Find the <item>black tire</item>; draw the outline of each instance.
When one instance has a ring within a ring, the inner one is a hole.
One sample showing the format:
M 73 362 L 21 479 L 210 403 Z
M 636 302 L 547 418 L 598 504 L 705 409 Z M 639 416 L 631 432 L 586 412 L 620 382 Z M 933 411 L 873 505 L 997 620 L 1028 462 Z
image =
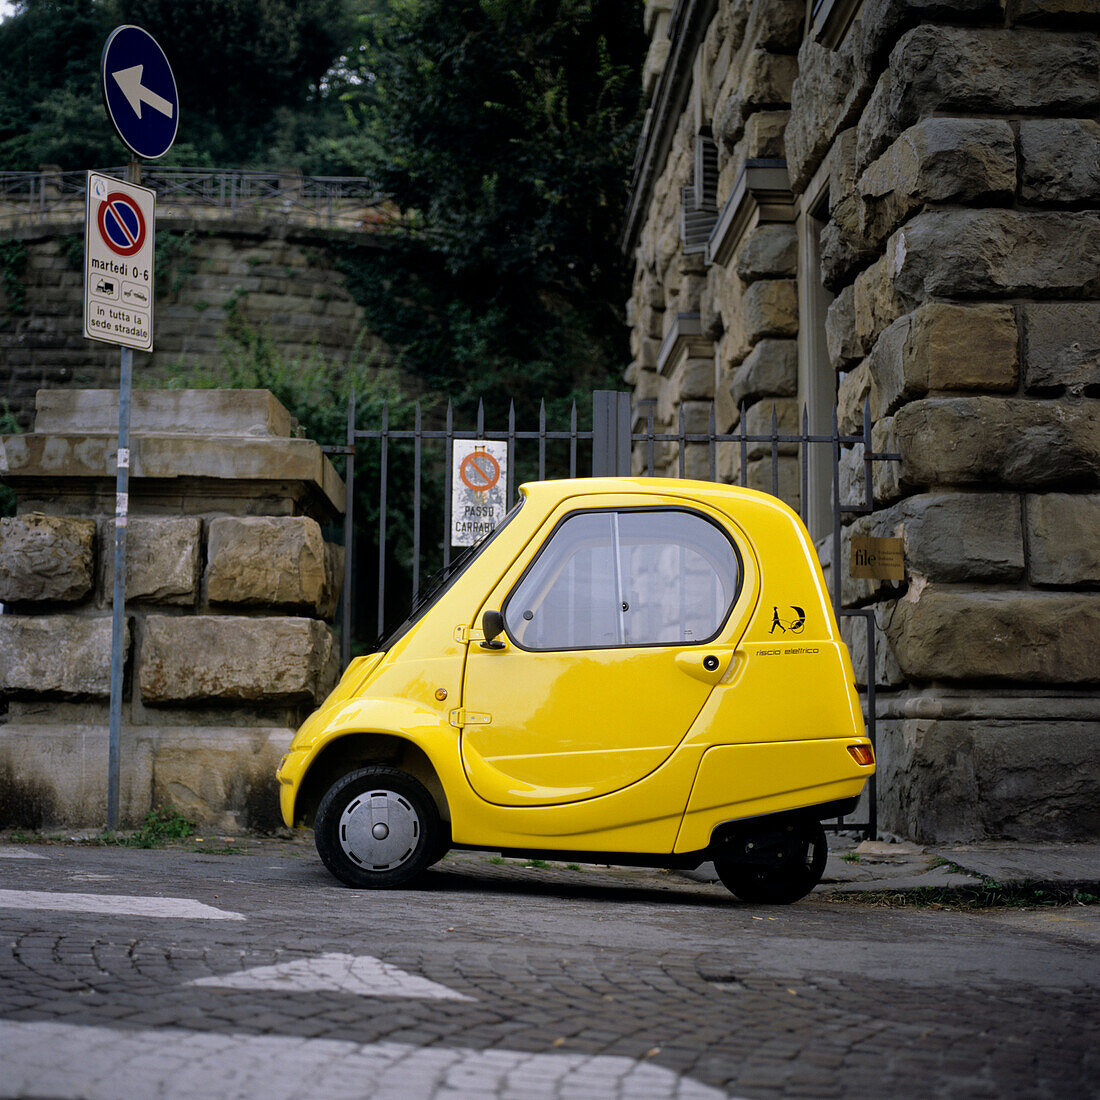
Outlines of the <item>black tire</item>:
M 345 775 L 330 788 L 320 802 L 315 821 L 315 844 L 322 861 L 337 879 L 354 888 L 392 888 L 411 881 L 437 859 L 443 836 L 439 815 L 431 795 L 416 778 L 395 768 L 373 765 Z
M 820 822 L 808 821 L 800 826 L 789 849 L 775 865 L 763 866 L 741 863 L 719 857 L 714 858 L 715 869 L 722 883 L 742 901 L 759 904 L 790 904 L 804 897 L 819 883 L 824 872 L 828 854 L 826 835 Z

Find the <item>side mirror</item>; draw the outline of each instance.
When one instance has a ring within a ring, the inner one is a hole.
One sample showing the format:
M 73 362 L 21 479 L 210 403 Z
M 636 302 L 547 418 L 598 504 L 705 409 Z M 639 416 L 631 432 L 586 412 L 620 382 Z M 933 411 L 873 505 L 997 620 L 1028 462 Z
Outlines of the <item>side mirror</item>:
M 482 648 L 491 649 L 505 649 L 504 642 L 496 640 L 504 631 L 504 621 L 503 614 L 498 610 L 490 610 L 484 612 L 482 619 L 482 628 L 485 640 L 480 643 Z

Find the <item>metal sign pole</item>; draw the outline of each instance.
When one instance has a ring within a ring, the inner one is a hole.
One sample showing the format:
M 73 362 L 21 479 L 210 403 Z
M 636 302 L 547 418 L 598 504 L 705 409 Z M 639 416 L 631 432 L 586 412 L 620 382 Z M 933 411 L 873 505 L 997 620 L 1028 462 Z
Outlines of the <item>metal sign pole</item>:
M 114 529 L 114 559 L 108 765 L 107 828 L 114 831 L 118 827 L 121 747 L 121 713 L 124 682 L 125 632 L 126 537 L 129 508 L 129 484 L 130 450 L 129 441 L 133 350 L 125 346 L 121 348 L 118 441 L 116 472 L 116 495 Z M 126 180 L 134 185 L 140 183 L 140 162 L 134 157 L 130 162 Z

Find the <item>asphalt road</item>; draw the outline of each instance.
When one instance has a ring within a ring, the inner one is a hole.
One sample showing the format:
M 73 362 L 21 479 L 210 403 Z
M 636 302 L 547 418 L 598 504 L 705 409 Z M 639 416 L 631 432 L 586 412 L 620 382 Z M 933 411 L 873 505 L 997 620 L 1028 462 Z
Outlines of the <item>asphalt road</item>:
M 0 845 L 0 1095 L 54 1097 L 428 1097 L 828 1097 L 832 1096 L 1075 1097 L 1097 1096 L 1100 1078 L 1100 912 L 1097 907 L 977 913 L 879 909 L 816 896 L 789 907 L 748 907 L 715 885 L 688 882 L 673 874 L 494 862 L 480 852 L 451 855 L 415 890 L 356 892 L 334 883 L 307 844 L 266 843 L 238 855 L 77 847 Z

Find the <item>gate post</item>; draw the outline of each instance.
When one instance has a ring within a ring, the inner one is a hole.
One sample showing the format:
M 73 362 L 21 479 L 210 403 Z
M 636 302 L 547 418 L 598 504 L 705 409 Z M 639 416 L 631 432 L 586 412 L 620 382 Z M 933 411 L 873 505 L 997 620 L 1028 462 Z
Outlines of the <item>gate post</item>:
M 593 430 L 592 477 L 628 476 L 631 471 L 631 400 L 629 392 L 598 390 L 593 392 Z

